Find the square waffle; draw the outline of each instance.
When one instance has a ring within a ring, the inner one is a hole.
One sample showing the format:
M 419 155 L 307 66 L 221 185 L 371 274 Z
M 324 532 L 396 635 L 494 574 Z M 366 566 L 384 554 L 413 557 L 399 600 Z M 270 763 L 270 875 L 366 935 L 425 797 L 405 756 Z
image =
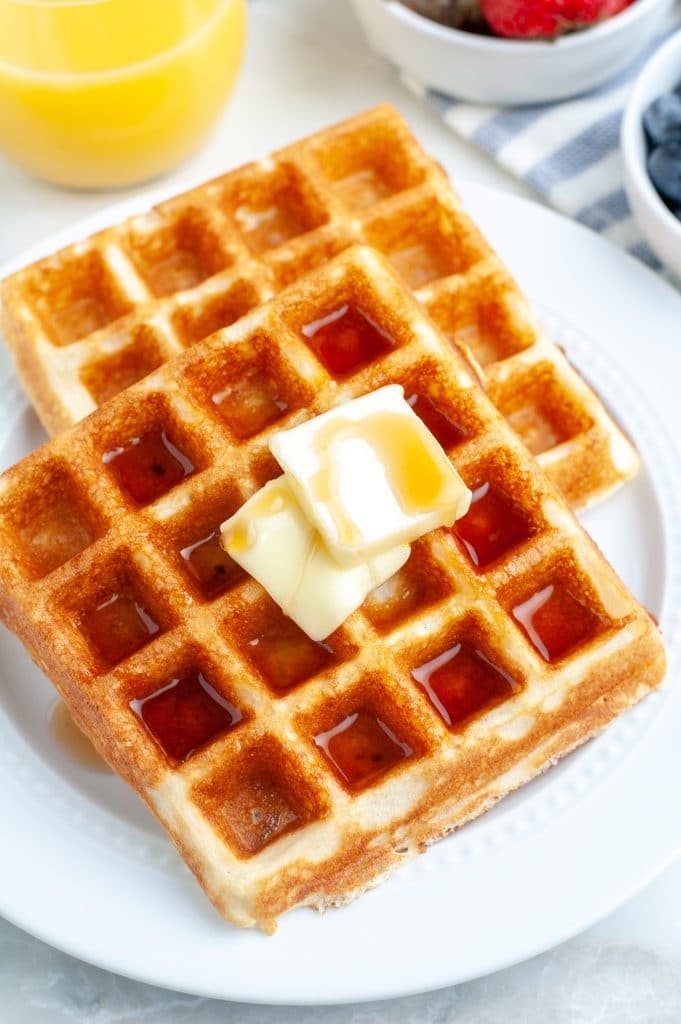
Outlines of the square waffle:
M 364 241 L 383 252 L 454 346 L 469 360 L 490 396 L 575 508 L 597 501 L 636 473 L 638 457 L 597 397 L 538 326 L 514 280 L 467 215 L 441 168 L 422 150 L 394 108 L 381 106 L 199 187 L 26 268 L 6 281 L 1 293 L 4 332 L 23 383 L 48 433 L 57 434 L 182 350 L 232 322 L 350 244 Z
M 563 499 L 423 311 L 374 248 L 352 247 L 277 297 L 146 377 L 0 476 L 0 613 L 53 683 L 96 748 L 156 815 L 220 912 L 237 925 L 273 929 L 280 914 L 300 904 L 323 908 L 346 903 L 433 841 L 459 827 L 594 734 L 663 680 L 665 655 L 658 629 L 604 560 Z M 286 619 L 260 586 L 231 563 L 215 540 L 220 524 L 255 491 L 281 472 L 267 448 L 271 434 L 388 383 L 399 383 L 474 493 L 471 511 L 452 528 L 434 531 L 414 543 L 408 563 L 323 643 L 314 643 Z

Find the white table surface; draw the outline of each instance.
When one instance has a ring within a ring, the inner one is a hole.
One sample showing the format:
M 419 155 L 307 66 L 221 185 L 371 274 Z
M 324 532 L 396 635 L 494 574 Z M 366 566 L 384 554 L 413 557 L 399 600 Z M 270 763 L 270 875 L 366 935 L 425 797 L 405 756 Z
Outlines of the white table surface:
M 681 864 L 672 868 L 626 906 L 578 938 L 524 964 L 457 988 L 388 1003 L 314 1010 L 253 1007 L 209 1001 L 163 991 L 115 977 L 64 956 L 0 920 L 0 1024 L 216 1024 L 224 1022 L 303 1024 L 380 1024 L 446 1024 L 490 1024 L 516 1022 L 551 1024 L 677 1024 L 681 1019 Z M 385 99 L 400 107 L 429 151 L 449 155 L 461 177 L 496 186 L 523 196 L 529 192 L 466 144 L 458 141 L 398 83 L 392 71 L 368 50 L 344 0 L 252 0 L 248 57 L 238 90 L 214 137 L 200 153 L 166 180 L 169 185 L 211 175 Z M 0 157 L 0 263 L 44 236 L 132 193 L 67 193 L 30 180 Z M 7 354 L 0 351 L 0 376 L 10 367 Z

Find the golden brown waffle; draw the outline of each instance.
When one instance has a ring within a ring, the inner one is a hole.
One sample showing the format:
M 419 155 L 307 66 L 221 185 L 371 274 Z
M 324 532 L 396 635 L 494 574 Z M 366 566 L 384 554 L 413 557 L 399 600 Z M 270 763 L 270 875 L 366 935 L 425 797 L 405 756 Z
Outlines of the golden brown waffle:
M 344 903 L 377 882 L 398 864 L 479 813 L 591 736 L 662 680 L 666 660 L 657 627 L 614 574 L 553 486 L 377 251 L 355 246 L 261 308 L 156 371 L 0 477 L 0 613 L 56 687 L 95 746 L 155 813 L 219 910 L 234 924 L 272 929 L 279 914 L 301 903 L 321 908 Z M 452 530 L 437 530 L 415 543 L 406 566 L 323 644 L 313 643 L 286 619 L 257 583 L 239 572 L 216 544 L 216 529 L 242 502 L 280 471 L 266 446 L 272 433 L 387 383 L 399 383 L 475 493 L 471 510 Z M 342 358 L 345 373 L 328 372 Z
M 58 433 L 189 345 L 227 325 L 353 242 L 368 242 L 386 255 L 450 340 L 474 363 L 491 397 L 575 508 L 589 505 L 634 475 L 639 464 L 636 454 L 596 397 L 556 346 L 542 334 L 515 282 L 466 214 L 441 169 L 425 154 L 394 109 L 382 106 L 293 145 L 262 162 L 250 164 L 160 205 L 152 212 L 102 232 L 12 276 L 2 289 L 2 323 L 20 376 L 48 433 Z

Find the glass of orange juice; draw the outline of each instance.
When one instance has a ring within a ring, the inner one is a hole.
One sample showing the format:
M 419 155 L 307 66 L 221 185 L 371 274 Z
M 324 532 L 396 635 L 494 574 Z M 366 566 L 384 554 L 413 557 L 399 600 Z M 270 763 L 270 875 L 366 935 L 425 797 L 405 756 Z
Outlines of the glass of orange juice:
M 93 188 L 121 186 L 161 175 L 191 153 L 209 133 L 234 85 L 243 54 L 245 34 L 245 0 L 0 0 L 0 149 L 30 173 L 59 185 Z

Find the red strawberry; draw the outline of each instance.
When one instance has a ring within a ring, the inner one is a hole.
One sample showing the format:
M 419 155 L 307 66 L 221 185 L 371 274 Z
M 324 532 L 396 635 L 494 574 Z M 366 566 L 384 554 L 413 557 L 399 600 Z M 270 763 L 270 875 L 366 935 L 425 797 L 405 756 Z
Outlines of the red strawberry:
M 634 0 L 481 0 L 482 10 L 492 30 L 499 35 L 515 38 L 551 38 L 569 31 L 587 26 L 615 15 L 631 4 Z

